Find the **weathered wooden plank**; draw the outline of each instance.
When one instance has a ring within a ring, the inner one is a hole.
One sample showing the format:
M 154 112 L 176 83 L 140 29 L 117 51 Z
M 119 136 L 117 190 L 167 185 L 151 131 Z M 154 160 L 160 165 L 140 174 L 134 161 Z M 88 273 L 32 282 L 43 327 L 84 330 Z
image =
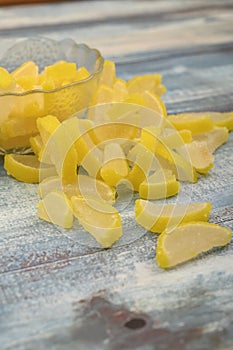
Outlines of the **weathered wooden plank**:
M 99 22 L 90 17 L 90 22 L 87 21 L 86 13 L 84 20 L 78 19 L 71 20 L 71 16 L 76 16 L 76 13 L 82 13 L 82 2 L 75 5 L 71 4 L 69 9 L 63 11 L 63 5 L 47 5 L 39 11 L 31 10 L 30 17 L 27 13 L 27 7 L 22 13 L 18 25 L 15 19 L 14 11 L 9 14 L 2 12 L 2 18 L 0 22 L 2 26 L 0 33 L 1 37 L 13 36 L 18 37 L 42 35 L 57 39 L 60 39 L 60 31 L 63 37 L 74 37 L 77 41 L 86 43 L 92 46 L 100 49 L 104 56 L 109 57 L 113 57 L 124 54 L 166 50 L 169 48 L 185 48 L 188 46 L 207 46 L 211 44 L 231 42 L 233 34 L 231 24 L 233 20 L 233 12 L 229 8 L 223 6 L 217 9 L 209 1 L 204 12 L 202 6 L 195 16 L 189 13 L 185 16 L 179 5 L 177 11 L 165 12 L 165 21 L 162 16 L 160 21 L 156 16 L 161 16 L 160 7 L 155 11 L 157 2 L 148 2 L 141 4 L 137 1 L 133 14 L 137 14 L 138 18 L 129 17 L 129 3 L 116 2 L 115 8 L 107 2 L 104 7 L 106 13 Z M 102 7 L 97 11 L 93 10 L 97 8 L 90 4 L 87 8 L 87 14 L 89 14 L 89 10 L 96 16 L 102 16 Z M 111 18 L 111 14 L 120 13 L 121 17 L 117 16 L 115 21 Z M 11 27 L 9 33 L 4 27 L 4 22 Z M 22 25 L 28 21 L 28 28 Z M 50 26 L 43 22 L 46 18 Z M 196 6 L 196 2 L 192 2 L 192 6 Z M 120 6 L 122 11 L 118 12 Z M 51 26 L 54 20 L 55 24 Z M 57 21 L 61 22 L 57 25 Z M 39 13 L 40 17 L 37 19 Z
M 130 244 L 125 244 L 105 251 L 79 244 L 72 234 L 64 235 L 64 231 L 39 220 L 36 215 L 36 186 L 16 182 L 6 175 L 0 161 L 0 349 L 80 349 L 84 350 L 155 349 L 171 348 L 175 350 L 208 349 L 230 350 L 233 346 L 232 285 L 233 278 L 232 267 L 233 255 L 232 242 L 228 247 L 205 254 L 200 258 L 169 271 L 162 271 L 154 261 L 157 236 L 148 233 Z M 170 113 L 188 110 L 233 110 L 232 89 L 232 1 L 176 1 L 143 1 L 86 2 L 24 7 L 0 8 L 0 34 L 2 47 L 10 45 L 14 36 L 18 39 L 41 34 L 57 39 L 71 37 L 100 49 L 105 57 L 112 58 L 117 62 L 117 70 L 120 77 L 127 79 L 137 74 L 160 72 L 168 89 L 164 99 Z M 206 200 L 214 202 L 210 220 L 233 229 L 233 134 L 228 143 L 215 153 L 215 166 L 208 176 L 201 177 L 196 185 L 183 185 L 179 200 Z M 124 226 L 125 232 L 137 232 L 132 207 L 128 209 Z M 136 318 L 144 319 L 146 325 L 134 330 L 126 327 L 126 322 Z M 44 30 L 38 27 L 43 22 Z

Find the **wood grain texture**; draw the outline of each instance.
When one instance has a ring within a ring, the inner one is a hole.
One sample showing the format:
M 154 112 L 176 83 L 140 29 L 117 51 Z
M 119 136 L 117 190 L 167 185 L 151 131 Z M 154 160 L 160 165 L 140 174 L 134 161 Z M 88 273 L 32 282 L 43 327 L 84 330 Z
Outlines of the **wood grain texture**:
M 0 162 L 0 349 L 34 350 L 47 348 L 56 350 L 75 349 L 99 350 L 138 349 L 142 350 L 163 349 L 186 350 L 206 349 L 231 350 L 233 346 L 233 300 L 232 296 L 233 280 L 233 242 L 226 248 L 213 251 L 170 271 L 163 271 L 155 263 L 156 236 L 146 233 L 131 243 L 105 250 L 80 244 L 64 231 L 38 219 L 36 213 L 37 190 L 35 185 L 22 184 L 7 176 Z M 174 1 L 89 1 L 17 7 L 0 8 L 0 29 L 1 53 L 15 41 L 28 37 L 40 35 L 58 39 L 69 37 L 101 50 L 104 56 L 116 60 L 118 76 L 128 79 L 135 75 L 156 72 L 161 73 L 168 90 L 163 98 L 170 113 L 186 111 L 217 110 L 233 110 L 232 90 L 233 86 L 233 20 L 232 1 Z M 230 135 L 229 141 L 215 153 L 215 165 L 208 176 L 202 176 L 196 185 L 183 185 L 179 200 L 201 200 L 214 202 L 210 220 L 233 229 L 233 135 Z M 125 230 L 137 231 L 132 209 L 124 220 Z M 143 328 L 132 329 L 125 327 L 130 319 L 142 319 L 146 322 Z

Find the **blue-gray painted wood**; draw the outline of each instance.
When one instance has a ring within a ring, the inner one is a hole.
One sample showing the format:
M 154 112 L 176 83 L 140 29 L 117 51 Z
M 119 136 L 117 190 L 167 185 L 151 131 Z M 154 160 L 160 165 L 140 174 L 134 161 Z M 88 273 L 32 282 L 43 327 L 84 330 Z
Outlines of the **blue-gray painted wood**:
M 161 270 L 155 263 L 156 236 L 148 233 L 133 242 L 107 250 L 81 245 L 62 230 L 38 219 L 36 213 L 37 190 L 35 185 L 22 184 L 7 176 L 0 163 L 0 349 L 63 349 L 143 349 L 202 349 L 229 350 L 233 348 L 233 269 L 233 243 L 223 249 L 213 251 L 170 271 Z M 57 39 L 70 37 L 98 48 L 106 58 L 112 58 L 116 61 L 118 76 L 127 79 L 137 74 L 160 72 L 168 91 L 163 98 L 170 113 L 186 111 L 217 110 L 233 110 L 232 88 L 233 58 L 232 1 L 177 1 L 145 1 L 67 2 L 55 4 L 0 8 L 0 43 L 2 50 L 23 37 L 42 35 Z M 233 135 L 230 135 L 229 141 L 215 153 L 215 165 L 208 176 L 202 176 L 197 184 L 182 186 L 182 196 L 191 196 L 192 200 L 206 200 L 214 202 L 210 220 L 233 229 Z M 127 321 L 137 318 L 142 319 L 147 323 L 144 327 L 136 329 L 127 328 Z M 131 211 L 127 217 L 125 231 L 137 229 Z

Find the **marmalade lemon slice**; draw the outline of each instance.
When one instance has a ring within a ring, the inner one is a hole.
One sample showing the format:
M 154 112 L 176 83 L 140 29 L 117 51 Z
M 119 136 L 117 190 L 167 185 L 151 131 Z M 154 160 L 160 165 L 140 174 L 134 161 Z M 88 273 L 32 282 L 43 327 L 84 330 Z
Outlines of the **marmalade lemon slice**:
M 113 61 L 107 60 L 105 61 L 104 62 L 103 69 L 101 73 L 101 75 L 99 81 L 99 85 L 103 84 L 110 87 L 113 87 L 113 85 L 116 80 L 116 69 L 115 64 Z
M 196 116 L 197 118 L 202 116 L 204 115 L 209 117 L 212 121 L 215 126 L 224 127 L 225 127 L 230 131 L 232 131 L 233 129 L 233 112 L 220 112 L 204 111 L 206 112 L 189 113 L 192 114 L 194 118 Z M 187 114 L 189 114 L 188 112 Z
M 38 204 L 38 214 L 39 218 L 65 228 L 71 228 L 73 224 L 73 215 L 72 208 L 70 200 L 66 197 L 64 193 L 57 191 L 52 191 L 45 196 Z
M 166 107 L 165 105 L 159 96 L 150 91 L 144 91 L 143 94 L 143 99 L 144 97 L 146 107 L 153 109 L 156 112 L 160 115 L 164 116 L 165 118 L 167 115 Z
M 110 143 L 105 146 L 104 151 L 104 164 L 100 170 L 100 174 L 102 178 L 105 182 L 106 183 L 111 186 L 116 186 L 119 181 L 127 177 L 129 170 L 128 162 L 127 161 L 124 152 L 121 147 L 118 143 Z
M 209 132 L 200 133 L 200 134 L 193 135 L 193 139 L 197 141 L 205 141 L 207 144 L 208 149 L 210 153 L 216 152 L 215 151 L 215 150 L 227 141 L 229 136 L 228 129 L 225 127 L 214 127 L 212 131 L 211 129 Z
M 147 90 L 154 91 L 156 91 L 156 88 L 160 85 L 162 78 L 160 74 L 154 73 L 156 74 L 146 74 L 142 76 L 136 76 L 130 79 L 127 83 L 128 90 L 130 94 L 137 93 L 142 93 Z
M 77 180 L 77 163 L 78 165 L 77 153 L 69 134 L 69 129 L 68 131 L 63 122 L 62 124 L 57 120 L 59 119 L 49 115 L 42 118 L 38 118 L 37 123 L 43 143 L 45 144 L 43 150 L 41 157 L 43 163 L 51 162 L 55 167 L 59 176 L 61 176 L 63 184 L 71 183 L 75 183 Z
M 188 222 L 190 223 L 183 224 L 177 227 L 173 230 L 169 232 L 165 230 L 158 238 L 156 254 L 156 262 L 163 268 L 169 268 L 194 258 L 203 252 L 205 252 L 215 247 L 221 247 L 227 245 L 231 241 L 232 233 L 230 229 L 215 224 L 204 222 Z
M 78 218 L 79 223 L 83 226 L 85 230 L 91 234 L 96 240 L 99 243 L 105 248 L 108 248 L 122 236 L 121 218 L 120 215 L 116 209 L 108 203 L 92 198 L 73 196 L 71 199 L 72 202 L 74 215 Z
M 55 168 L 53 166 L 43 165 L 39 162 L 36 156 L 32 155 L 7 154 L 6 154 L 4 158 L 4 167 L 8 174 L 20 181 L 30 183 L 38 183 L 42 172 L 43 176 L 51 176 L 56 174 Z
M 214 126 L 214 124 L 212 120 L 208 114 L 189 113 L 185 113 L 183 114 L 170 115 L 169 114 L 168 119 L 174 127 L 178 130 L 187 129 L 191 131 L 194 134 L 211 130 Z
M 41 74 L 41 78 L 45 77 L 45 80 L 52 80 L 55 84 L 56 87 L 61 86 L 64 81 L 72 81 L 74 80 L 77 73 L 76 65 L 77 64 L 73 62 L 59 61 L 50 66 L 46 66 L 44 71 Z
M 135 203 L 135 213 L 136 221 L 142 226 L 146 229 L 152 232 L 159 233 L 163 232 L 166 228 L 169 229 L 173 228 L 179 224 L 188 222 L 193 221 L 207 221 L 209 217 L 212 206 L 210 202 L 199 202 L 188 204 L 172 204 L 162 205 L 156 204 L 146 200 L 138 199 Z
M 0 93 L 8 92 L 12 90 L 15 86 L 14 78 L 12 76 L 7 70 L 1 67 L 0 68 Z
M 160 139 L 162 143 L 163 143 L 168 147 L 172 149 L 176 149 L 177 147 L 182 146 L 185 144 L 183 143 L 188 143 L 192 141 L 194 139 L 190 130 L 185 130 L 185 129 L 178 131 L 174 128 L 164 128 L 162 134 L 160 135 Z
M 43 143 L 42 139 L 40 135 L 37 135 L 33 137 L 30 137 L 29 141 L 30 143 L 30 145 L 33 151 L 40 161 L 40 158 L 41 160 L 40 155 L 41 151 L 43 147 Z
M 74 146 L 77 154 L 77 159 L 78 165 L 82 165 L 83 168 L 87 171 L 90 176 L 95 177 L 98 175 L 103 162 L 103 151 L 98 148 L 93 141 L 89 134 L 90 131 L 92 130 L 93 124 L 90 120 L 81 120 L 75 117 L 74 118 L 70 118 L 63 122 L 63 125 L 67 133 L 70 140 Z
M 37 77 L 38 75 L 38 67 L 35 62 L 31 61 L 26 61 L 20 66 L 14 70 L 11 74 L 12 75 L 14 79 L 25 77 Z
M 115 189 L 109 186 L 104 182 L 91 177 L 86 175 L 78 175 L 77 184 L 65 184 L 67 185 L 62 184 L 61 179 L 57 176 L 48 177 L 39 183 L 38 189 L 38 193 L 41 198 L 45 196 L 50 192 L 55 190 L 62 191 L 70 198 L 73 196 L 83 196 L 83 197 L 87 196 L 106 201 L 106 202 L 113 203 L 115 200 L 116 193 Z
M 48 115 L 37 119 L 37 127 L 40 133 L 41 138 L 45 146 L 51 136 L 54 132 L 60 125 L 61 124 L 60 122 L 55 116 L 51 115 Z
M 206 174 L 213 166 L 214 157 L 213 156 L 210 152 L 208 148 L 207 142 L 203 141 L 193 141 L 190 143 L 188 143 L 181 147 L 177 149 L 180 154 L 184 156 L 187 160 L 191 160 L 190 161 L 193 166 L 199 173 Z
M 174 176 L 170 170 L 163 169 L 165 170 L 160 169 L 150 176 L 140 184 L 139 189 L 139 194 L 142 199 L 149 199 L 151 200 L 167 198 L 176 195 L 179 191 L 180 185 L 178 181 L 176 179 L 175 174 Z

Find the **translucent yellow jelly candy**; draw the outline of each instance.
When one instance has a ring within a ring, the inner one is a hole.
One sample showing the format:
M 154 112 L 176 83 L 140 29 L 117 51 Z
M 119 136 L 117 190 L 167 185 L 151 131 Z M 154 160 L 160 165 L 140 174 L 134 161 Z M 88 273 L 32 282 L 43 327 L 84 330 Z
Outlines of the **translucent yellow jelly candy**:
M 230 229 L 215 224 L 204 222 L 191 222 L 189 223 L 183 224 L 168 232 L 165 230 L 158 238 L 156 254 L 156 262 L 163 268 L 169 268 L 198 256 L 200 253 L 205 252 L 215 247 L 223 247 L 231 241 L 232 233 Z
M 120 214 L 118 212 L 115 208 L 105 202 L 91 198 L 74 196 L 71 199 L 72 202 L 74 215 L 78 218 L 79 222 L 84 228 L 88 232 L 105 248 L 111 247 L 113 243 L 117 241 L 122 235 L 122 231 Z
M 30 137 L 29 142 L 30 140 L 30 145 L 33 151 L 40 161 L 40 158 L 41 160 L 40 154 L 43 148 L 43 143 L 42 139 L 40 135 L 37 135 L 33 137 Z
M 132 168 L 127 177 L 127 179 L 131 184 L 133 188 L 135 191 L 139 191 L 139 187 L 141 183 L 145 180 L 147 176 L 152 169 L 154 157 L 152 152 L 151 152 L 141 145 L 139 146 L 141 146 L 138 153 L 137 153 L 135 162 Z
M 139 194 L 142 199 L 151 199 L 151 200 L 167 198 L 177 194 L 179 191 L 180 185 L 178 181 L 176 179 L 175 175 L 173 175 L 171 171 L 164 169 L 165 170 L 162 169 L 157 171 L 152 175 L 150 176 L 140 184 L 139 189 Z
M 64 193 L 57 191 L 52 191 L 45 196 L 38 204 L 38 217 L 44 220 L 65 228 L 71 228 L 73 224 L 73 213 L 71 203 Z
M 54 132 L 60 125 L 61 124 L 60 122 L 55 116 L 51 115 L 47 115 L 47 116 L 40 118 L 37 119 L 37 127 L 40 133 L 41 138 L 45 146 L 51 136 Z
M 179 153 L 189 160 L 193 166 L 199 173 L 206 174 L 213 166 L 214 157 L 213 156 L 209 151 L 207 143 L 204 141 L 192 141 L 191 143 L 187 143 L 182 147 L 178 149 Z M 187 152 L 186 156 L 184 151 L 188 151 Z
M 170 149 L 160 141 L 159 141 L 156 148 L 155 153 L 155 154 L 163 168 L 167 168 L 171 170 L 175 174 L 177 179 L 183 181 L 187 181 L 193 183 L 197 181 L 197 174 L 195 169 L 191 163 L 191 160 L 189 159 L 187 151 L 184 151 L 185 155 L 187 159 L 185 157 Z
M 3 122 L 0 129 L 1 129 L 1 133 L 6 137 L 10 138 L 19 136 L 30 135 L 34 135 L 38 133 L 36 123 L 36 118 L 32 117 L 30 118 L 9 118 Z
M 142 93 L 147 90 L 154 91 L 156 91 L 156 89 L 159 85 L 161 82 L 162 78 L 160 74 L 155 74 L 157 73 L 153 74 L 148 74 L 141 76 L 136 76 L 129 80 L 127 84 L 128 90 L 130 94 L 135 93 Z
M 168 148 L 175 149 L 180 146 L 182 146 L 186 143 L 192 142 L 193 138 L 192 134 L 190 130 L 186 130 L 184 129 L 179 131 L 174 128 L 170 128 L 166 127 L 168 128 L 164 128 L 160 136 L 160 138 L 161 142 L 167 146 Z
M 204 115 L 209 117 L 212 121 L 215 126 L 224 127 L 226 127 L 229 131 L 233 130 L 233 112 L 216 112 L 204 111 L 206 112 L 192 113 L 192 114 L 197 116 L 201 116 Z M 204 129 L 203 131 L 205 131 Z
M 212 120 L 209 116 L 205 114 L 189 113 L 185 113 L 183 114 L 170 115 L 169 114 L 168 119 L 177 130 L 187 129 L 191 131 L 194 135 L 201 132 L 205 132 L 211 130 L 214 126 L 214 124 Z
M 65 125 L 60 123 L 55 117 L 49 115 L 42 118 L 38 118 L 37 123 L 38 128 L 43 142 L 45 144 L 41 158 L 43 163 L 48 163 L 52 162 L 56 169 L 59 176 L 61 176 L 63 184 L 70 183 L 75 183 L 77 180 L 77 163 L 78 165 L 77 153 L 69 134 L 69 130 L 66 129 Z
M 39 183 L 40 172 L 42 172 L 44 176 L 51 176 L 56 174 L 54 167 L 48 166 L 45 167 L 41 165 L 36 156 L 32 155 L 7 154 L 6 154 L 4 158 L 4 167 L 7 173 L 19 181 L 30 183 Z
M 116 81 L 116 70 L 115 63 L 112 61 L 106 60 L 104 63 L 103 69 L 99 80 L 99 85 L 103 84 L 109 86 L 109 87 L 113 87 L 114 82 Z
M 150 91 L 145 91 L 142 96 L 143 96 L 145 102 L 145 106 L 152 109 L 157 113 L 162 116 L 166 117 L 167 115 L 166 107 L 165 105 L 159 96 Z
M 207 221 L 209 217 L 211 209 L 212 208 L 211 203 L 205 202 L 200 202 L 188 204 L 173 204 L 161 205 L 150 202 L 145 200 L 140 199 L 135 201 L 135 211 L 136 221 L 142 226 L 146 229 L 152 232 L 159 233 L 163 232 L 166 228 L 169 229 L 173 228 L 179 224 L 188 222 L 193 221 Z
M 61 86 L 63 82 L 64 81 L 76 79 L 75 78 L 77 72 L 76 67 L 76 63 L 69 62 L 63 61 L 58 61 L 52 65 L 45 67 L 44 73 L 43 71 L 41 76 L 45 76 L 45 80 L 50 80 L 54 81 L 56 87 Z
M 210 153 L 216 152 L 214 151 L 228 140 L 229 133 L 228 135 L 228 129 L 225 127 L 214 127 L 213 129 L 208 132 L 197 134 L 193 136 L 193 139 L 197 141 L 203 141 L 207 143 L 207 146 Z
M 38 75 L 38 67 L 35 62 L 31 61 L 27 61 L 22 64 L 22 65 L 17 68 L 11 73 L 14 79 L 16 79 L 24 77 L 37 77 Z
M 74 145 L 77 155 L 77 159 L 78 165 L 82 165 L 85 170 L 87 171 L 90 176 L 95 177 L 97 176 L 103 163 L 103 151 L 98 148 L 94 143 L 89 135 L 89 131 L 91 130 L 93 125 L 91 121 L 87 120 L 81 120 L 75 117 L 67 120 L 62 123 L 64 127 L 69 136 L 68 136 Z
M 45 179 L 39 184 L 38 189 L 38 193 L 41 198 L 45 196 L 50 192 L 55 190 L 62 191 L 70 198 L 73 196 L 91 197 L 105 201 L 111 203 L 115 201 L 116 192 L 115 189 L 109 186 L 104 182 L 91 177 L 86 175 L 79 175 L 78 173 L 78 178 L 77 183 L 67 184 L 66 185 L 62 184 L 61 179 L 57 176 L 49 177 Z
M 102 178 L 105 182 L 106 183 L 111 186 L 116 186 L 119 181 L 127 177 L 127 176 L 129 172 L 129 167 L 124 153 L 121 147 L 118 143 L 110 143 L 105 146 L 104 151 L 104 164 L 101 169 L 100 174 Z
M 1 67 L 0 68 L 0 93 L 9 92 L 15 87 L 15 84 L 14 79 L 10 73 L 5 69 Z
M 74 81 L 80 81 L 85 79 L 89 77 L 90 75 L 89 71 L 84 67 L 80 67 L 80 69 L 79 67 L 74 77 Z

